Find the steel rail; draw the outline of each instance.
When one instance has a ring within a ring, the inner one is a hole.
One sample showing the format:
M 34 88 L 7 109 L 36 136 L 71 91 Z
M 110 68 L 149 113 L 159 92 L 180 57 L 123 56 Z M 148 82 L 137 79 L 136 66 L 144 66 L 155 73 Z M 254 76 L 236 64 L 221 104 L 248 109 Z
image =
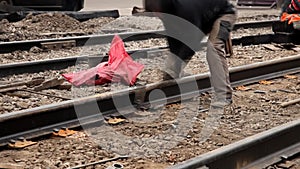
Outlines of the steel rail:
M 300 35 L 296 34 L 263 34 L 261 35 L 257 35 L 247 36 L 235 39 L 232 40 L 232 44 L 235 45 L 241 45 L 245 46 L 252 45 L 266 44 L 271 43 L 288 43 L 299 44 L 300 42 Z
M 84 36 L 68 37 L 61 38 L 45 39 L 34 40 L 18 41 L 4 42 L 0 42 L 0 53 L 7 53 L 12 52 L 18 50 L 28 50 L 35 46 L 41 48 L 43 47 L 42 43 L 60 42 L 75 41 L 76 45 L 77 46 L 92 45 L 110 43 L 114 35 L 112 34 L 107 34 L 105 35 L 88 35 Z M 123 33 L 118 33 L 120 36 L 126 38 L 123 40 L 127 41 L 138 40 L 143 40 L 151 38 L 164 38 L 163 34 L 164 30 L 152 30 L 148 31 L 139 32 Z M 272 26 L 272 23 L 277 21 L 273 20 L 272 20 L 270 21 L 247 22 L 239 23 L 235 24 L 234 29 L 247 28 L 256 28 L 267 27 Z
M 238 11 L 239 10 L 271 10 L 272 9 L 271 6 L 256 6 L 246 5 L 248 6 L 244 5 L 246 6 L 238 6 L 236 7 Z
M 4 13 L 2 14 L 1 12 L 0 16 L 0 20 L 4 19 L 8 16 L 10 15 L 6 13 Z
M 251 136 L 242 140 L 220 148 L 183 162 L 177 165 L 172 166 L 168 169 L 184 169 L 199 168 L 220 169 L 242 169 L 265 168 L 284 159 L 291 157 L 296 154 L 300 152 L 300 119 L 293 121 L 288 123 L 271 129 L 261 133 Z
M 160 89 L 164 92 L 168 102 L 180 101 L 181 100 L 199 95 L 199 92 L 210 91 L 210 82 L 208 73 L 191 76 L 176 80 L 159 82 L 143 86 L 129 88 L 124 90 L 96 95 L 62 102 L 58 103 L 25 110 L 0 115 L 0 145 L 2 146 L 6 145 L 9 140 L 17 138 L 21 136 L 29 139 L 51 133 L 54 128 L 67 127 L 79 127 L 84 124 L 89 124 L 93 122 L 99 122 L 100 116 L 100 112 L 104 115 L 117 112 L 114 102 L 116 100 L 123 100 L 122 105 L 118 105 L 118 109 L 122 108 L 126 109 L 129 105 L 138 106 L 135 101 L 135 98 L 139 96 L 142 91 L 145 95 L 145 102 L 148 102 L 148 97 L 151 92 L 156 89 Z M 248 84 L 261 80 L 269 79 L 282 76 L 288 73 L 300 72 L 300 55 L 296 55 L 280 59 L 231 68 L 230 71 L 230 77 L 233 86 Z M 196 83 L 197 85 L 197 90 L 191 90 L 190 85 Z M 184 88 L 184 92 L 180 90 L 178 85 Z M 161 102 L 160 98 L 154 102 Z
M 75 46 L 93 45 L 97 45 L 110 43 L 115 35 L 116 34 L 106 34 L 104 35 L 88 35 L 84 36 L 68 37 L 60 38 L 46 39 L 32 40 L 20 41 L 4 42 L 0 42 L 0 53 L 7 53 L 18 50 L 28 50 L 35 46 L 41 48 L 43 48 L 43 43 L 51 43 L 53 42 L 58 43 L 71 42 L 75 42 Z M 136 32 L 122 33 L 118 33 L 119 36 L 126 42 L 128 41 L 143 40 L 151 38 L 159 38 L 163 37 L 162 34 L 165 31 L 158 30 L 154 30 L 156 31 L 144 31 Z
M 250 28 L 257 28 L 272 27 L 273 24 L 277 22 L 279 22 L 278 18 L 277 20 L 271 20 L 255 21 L 243 22 L 237 23 L 235 24 L 233 30 L 235 30 L 243 28 L 245 29 Z
M 27 73 L 33 73 L 41 71 L 50 70 L 58 70 L 66 68 L 70 66 L 74 66 L 75 64 L 83 61 L 89 63 L 91 67 L 96 65 L 102 61 L 107 61 L 108 56 L 104 56 L 98 55 L 91 56 L 85 55 L 87 56 L 78 56 L 62 58 L 27 62 L 13 63 L 0 65 L 0 77 L 16 74 Z M 299 44 L 300 37 L 288 35 L 289 34 L 268 34 L 264 35 L 256 35 L 239 38 L 232 39 L 232 45 L 242 45 L 246 46 L 247 45 L 277 43 L 290 43 Z M 127 52 L 135 59 L 138 58 L 146 58 L 148 53 L 158 53 L 166 51 L 168 49 L 167 45 L 162 47 L 149 48 L 138 50 L 132 50 Z M 203 42 L 202 45 L 206 45 L 207 42 Z
M 64 69 L 70 66 L 74 66 L 78 63 L 80 63 L 84 62 L 89 64 L 90 66 L 94 66 L 101 62 L 109 60 L 108 59 L 108 55 L 84 55 L 82 56 L 78 56 L 59 58 L 43 60 L 34 61 L 4 64 L 0 65 L 0 77 L 25 73 L 34 73 L 47 70 L 59 70 Z M 136 50 L 131 50 L 127 51 L 128 55 L 129 53 L 133 59 L 142 58 L 146 58 L 148 52 L 156 52 L 154 53 L 162 52 L 167 50 L 167 47 L 156 47 L 152 48 L 148 48 Z

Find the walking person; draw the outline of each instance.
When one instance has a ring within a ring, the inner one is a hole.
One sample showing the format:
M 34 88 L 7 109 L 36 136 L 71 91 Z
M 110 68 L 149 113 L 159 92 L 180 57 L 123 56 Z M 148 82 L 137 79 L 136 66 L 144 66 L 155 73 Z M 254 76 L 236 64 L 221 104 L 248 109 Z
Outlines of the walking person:
M 163 22 L 167 35 L 167 39 L 171 53 L 166 60 L 166 68 L 164 78 L 164 80 L 175 79 L 184 76 L 183 70 L 185 66 L 194 54 L 196 50 L 200 47 L 200 43 L 204 36 L 208 35 L 207 52 L 206 56 L 211 75 L 211 84 L 214 90 L 214 98 L 212 104 L 213 106 L 222 107 L 232 104 L 232 88 L 230 84 L 228 66 L 225 51 L 225 44 L 228 39 L 237 17 L 235 7 L 227 0 L 144 0 L 144 7 L 147 12 L 154 12 Z M 186 26 L 185 21 L 192 24 L 192 26 Z M 178 20 L 171 16 L 179 17 Z M 198 31 L 193 28 L 194 25 L 199 31 Z

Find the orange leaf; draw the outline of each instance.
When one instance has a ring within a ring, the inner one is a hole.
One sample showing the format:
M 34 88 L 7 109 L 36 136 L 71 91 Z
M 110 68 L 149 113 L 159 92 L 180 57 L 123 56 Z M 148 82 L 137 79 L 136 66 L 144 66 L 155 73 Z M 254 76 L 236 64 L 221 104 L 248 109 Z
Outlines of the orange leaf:
M 108 119 L 108 123 L 113 125 L 121 123 L 125 121 L 125 119 L 119 118 L 113 117 L 115 118 L 112 118 Z
M 288 79 L 297 79 L 298 77 L 299 76 L 291 75 L 285 75 L 284 77 Z
M 265 85 L 269 85 L 275 83 L 271 81 L 262 80 L 264 81 L 260 81 L 259 83 Z
M 64 129 L 61 129 L 57 132 L 53 132 L 53 135 L 63 137 L 65 137 L 75 134 L 77 131 L 67 129 L 63 130 Z
M 252 89 L 244 86 L 239 86 L 235 88 L 237 89 L 235 90 L 243 91 L 247 91 Z
M 19 148 L 22 148 L 36 144 L 38 142 L 26 141 L 28 140 L 25 140 L 21 141 L 17 141 L 14 143 L 9 143 L 8 146 L 12 148 L 17 148 L 15 149 Z

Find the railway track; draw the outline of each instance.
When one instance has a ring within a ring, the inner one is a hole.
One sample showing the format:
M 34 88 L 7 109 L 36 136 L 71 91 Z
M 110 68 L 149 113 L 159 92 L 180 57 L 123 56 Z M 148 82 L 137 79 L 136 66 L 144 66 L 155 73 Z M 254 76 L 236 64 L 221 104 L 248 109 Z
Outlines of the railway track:
M 74 66 L 77 63 L 81 61 L 89 63 L 90 66 L 95 66 L 101 61 L 107 61 L 108 56 L 94 55 L 88 55 L 86 56 L 68 57 L 56 59 L 43 60 L 39 61 L 26 62 L 7 64 L 0 65 L 1 72 L 0 77 L 16 74 L 25 73 L 33 73 L 46 70 L 57 70 L 66 68 L 70 66 Z M 256 35 L 239 38 L 232 39 L 232 44 L 235 45 L 244 45 L 244 46 L 261 44 L 282 43 L 288 43 L 299 44 L 300 41 L 298 36 L 283 34 L 266 34 L 264 35 Z M 167 45 L 162 47 L 148 48 L 140 50 L 132 50 L 127 53 L 132 54 L 134 59 L 141 58 L 147 58 L 148 53 L 155 54 L 164 52 L 168 49 Z M 140 35 L 147 39 L 148 33 Z M 202 45 L 205 46 L 206 42 L 203 42 Z M 127 36 L 126 32 L 123 36 Z M 102 43 L 108 43 L 108 39 L 107 41 Z M 108 38 L 112 38 L 112 34 L 111 36 Z
M 123 105 L 125 109 L 128 104 L 138 107 L 135 101 L 136 96 L 142 92 L 147 96 L 154 90 L 158 88 L 166 94 L 168 103 L 171 103 L 196 96 L 203 92 L 210 90 L 210 86 L 208 74 L 201 74 L 193 76 L 181 79 L 182 80 L 151 84 L 143 87 L 135 87 L 118 92 L 87 97 L 63 102 L 8 114 L 0 115 L 0 125 L 3 130 L 0 133 L 0 146 L 3 147 L 12 139 L 23 137 L 30 139 L 46 135 L 51 134 L 53 129 L 64 127 L 73 128 L 78 127 L 82 124 L 99 124 L 99 121 L 95 121 L 98 111 L 88 109 L 96 102 L 104 116 L 117 112 L 114 106 L 113 99 L 120 99 L 124 98 L 130 101 Z M 215 168 L 225 168 L 231 168 L 245 166 L 249 164 L 256 167 L 268 166 L 281 160 L 282 156 L 275 154 L 279 151 L 284 151 L 287 155 L 283 157 L 290 158 L 299 150 L 294 148 L 299 146 L 299 136 L 295 134 L 299 129 L 299 120 L 252 137 L 232 145 L 227 146 L 219 150 L 209 153 L 175 166 L 174 168 L 206 167 Z M 260 80 L 271 79 L 288 74 L 299 72 L 300 56 L 298 55 L 276 60 L 234 68 L 230 70 L 232 86 L 236 86 L 254 83 Z M 99 56 L 83 56 L 79 57 L 74 57 L 40 61 L 30 63 L 10 64 L 0 66 L 1 75 L 15 74 L 27 72 L 33 72 L 50 69 L 52 67 L 59 69 L 73 65 L 76 60 L 81 59 L 88 62 L 98 62 Z M 246 45 L 268 43 L 287 43 L 292 42 L 297 44 L 299 39 L 288 35 L 269 35 L 245 37 L 233 40 L 234 45 L 241 44 Z M 136 57 L 146 57 L 148 52 L 152 53 L 166 51 L 165 47 L 133 51 L 128 53 L 139 53 Z M 188 86 L 196 80 L 198 91 L 193 91 L 187 90 L 186 93 L 178 93 L 178 83 L 181 86 Z M 76 109 L 92 110 L 83 115 L 75 113 L 74 105 L 76 105 Z M 263 157 L 267 158 L 272 160 L 267 160 L 263 163 L 255 161 Z M 155 103 L 159 104 L 162 100 L 158 98 Z M 259 151 L 259 153 L 252 153 L 256 151 L 266 149 L 265 151 Z M 16 69 L 15 66 L 19 66 L 19 73 Z M 224 167 L 224 160 L 228 164 Z M 108 56 L 103 56 L 104 60 Z M 108 40 L 104 43 L 111 42 Z M 62 60 L 64 64 L 60 64 Z M 38 66 L 40 70 L 36 70 Z M 32 66 L 36 67 L 33 70 Z
M 79 46 L 90 45 L 94 45 L 105 44 L 110 43 L 114 36 L 114 34 L 108 34 L 106 35 L 97 35 L 70 37 L 54 39 L 31 40 L 24 41 L 6 42 L 1 42 L 0 45 L 0 53 L 8 53 L 17 50 L 28 50 L 35 46 L 40 48 L 47 49 L 54 49 L 69 48 Z M 140 31 L 142 32 L 124 33 L 119 33 L 118 35 L 122 38 L 124 38 L 124 41 L 142 40 L 150 38 L 161 38 L 162 31 Z
M 101 62 L 107 61 L 109 56 L 105 55 L 106 56 L 100 55 L 86 55 L 86 56 L 64 57 L 65 58 L 52 59 L 36 61 L 18 63 L 6 64 L 0 65 L 0 68 L 1 72 L 0 77 L 17 74 L 24 73 L 33 73 L 41 71 L 50 70 L 58 70 L 67 68 L 67 67 L 76 65 L 76 63 L 80 62 L 84 62 L 89 63 L 90 66 L 94 66 Z M 140 50 L 135 50 L 127 51 L 132 57 L 133 59 L 142 58 L 146 58 L 148 53 L 150 52 L 155 53 L 163 52 L 167 50 L 167 47 L 157 47 L 155 48 L 148 48 Z
M 29 139 L 52 134 L 53 129 L 65 127 L 72 128 L 86 125 L 89 126 L 93 123 L 96 127 L 103 122 L 104 118 L 99 120 L 99 112 L 89 108 L 94 106 L 98 106 L 104 117 L 109 116 L 116 112 L 113 101 L 114 99 L 131 100 L 127 103 L 124 103 L 123 108 L 129 105 L 139 106 L 134 101 L 137 93 L 138 95 L 142 90 L 147 96 L 154 90 L 158 88 L 166 94 L 169 103 L 190 98 L 198 95 L 201 93 L 210 90 L 208 74 L 202 74 L 182 79 L 176 82 L 172 81 L 153 84 L 142 87 L 137 87 L 124 90 L 120 93 L 119 92 L 88 97 L 59 103 L 13 113 L 1 115 L 0 125 L 3 130 L 1 131 L 0 142 L 1 147 L 5 146 L 11 139 L 15 139 L 22 137 Z M 297 150 L 293 144 L 298 143 L 300 138 L 297 133 L 299 129 L 299 120 L 294 122 L 246 139 L 242 141 L 201 156 L 174 167 L 175 168 L 187 168 L 204 165 L 211 168 L 219 168 L 221 164 L 224 168 L 224 161 L 230 160 L 230 163 L 226 162 L 226 167 L 231 168 L 243 166 L 250 164 L 253 166 L 267 166 L 279 162 L 283 157 L 287 159 L 295 154 Z M 231 69 L 231 80 L 234 86 L 249 84 L 256 82 L 263 79 L 270 79 L 284 75 L 299 72 L 300 55 L 287 58 L 256 64 L 248 65 L 245 67 L 239 67 Z M 179 92 L 177 85 L 183 86 L 188 85 L 196 79 L 200 91 L 193 91 L 185 90 L 186 93 Z M 268 156 L 268 160 L 264 159 L 264 163 L 256 160 Z M 84 110 L 84 115 L 76 113 L 76 110 Z M 284 151 L 284 156 L 282 156 L 282 148 L 290 147 Z M 162 101 L 158 99 L 157 104 Z M 280 155 L 276 154 L 279 150 Z
M 246 29 L 247 28 L 257 28 L 272 27 L 273 24 L 277 22 L 279 22 L 279 20 L 264 20 L 260 21 L 254 21 L 244 22 L 236 23 L 233 29 L 234 30 L 240 29 L 242 28 Z
M 106 93 L 85 98 L 77 99 L 26 110 L 0 115 L 0 127 L 5 130 L 1 130 L 0 141 L 0 145 L 5 145 L 10 140 L 22 136 L 29 138 L 51 132 L 54 128 L 67 127 L 79 127 L 78 119 L 80 119 L 88 122 L 93 120 L 98 114 L 98 110 L 91 110 L 89 111 L 81 117 L 76 114 L 76 110 L 74 110 L 74 105 L 76 105 L 76 109 L 83 110 L 89 110 L 89 107 L 94 105 L 96 99 L 100 110 L 104 115 L 112 112 L 116 112 L 114 105 L 114 99 L 124 99 L 129 102 L 123 104 L 124 108 L 129 105 L 133 105 L 137 106 L 134 99 L 137 94 L 142 91 L 147 97 L 153 90 L 158 88 L 163 91 L 167 97 L 169 102 L 179 101 L 183 96 L 189 98 L 199 95 L 199 92 L 209 91 L 210 87 L 209 77 L 208 74 L 200 74 L 177 81 L 165 82 L 161 82 L 148 85 L 144 87 L 135 87 L 112 93 Z M 277 60 L 247 65 L 248 66 L 237 67 L 230 70 L 231 81 L 233 86 L 248 84 L 259 81 L 259 80 L 268 79 L 285 75 L 285 74 L 299 72 L 300 56 L 298 55 Z M 189 87 L 196 80 L 198 90 L 194 91 L 187 90 L 185 93 L 181 93 L 178 89 L 178 84 Z M 24 127 L 16 127 L 20 125 Z
M 300 121 L 299 119 L 292 122 L 273 128 L 269 130 L 247 138 L 232 144 L 194 158 L 186 161 L 180 164 L 170 167 L 172 169 L 176 169 L 201 168 L 217 169 L 221 168 L 228 169 L 241 168 L 245 168 L 249 169 L 251 168 L 264 169 L 277 163 L 281 163 L 290 159 L 299 154 L 300 150 L 300 137 L 299 133 L 300 127 Z
M 80 56 L 78 57 L 73 57 L 56 59 L 39 61 L 32 62 L 28 62 L 12 64 L 5 64 L 0 66 L 1 73 L 1 77 L 15 74 L 24 73 L 30 73 L 42 71 L 52 69 L 62 69 L 71 66 L 75 65 L 78 60 L 89 62 L 96 65 L 100 61 L 106 61 L 108 56 Z M 259 35 L 245 37 L 241 38 L 233 39 L 233 45 L 240 45 L 238 44 L 247 45 L 257 44 L 272 43 L 285 43 L 289 42 L 298 43 L 297 37 L 293 36 L 278 34 L 269 34 L 267 35 Z M 149 52 L 153 54 L 166 51 L 167 47 L 162 47 L 158 48 L 152 48 L 140 50 L 129 51 L 129 54 L 135 54 L 134 56 L 137 58 L 147 57 L 147 53 Z M 265 26 L 273 22 L 269 22 L 260 23 L 262 22 L 255 22 L 258 24 L 254 24 L 254 27 L 261 25 Z M 240 24 L 237 28 L 243 27 L 247 27 L 252 24 L 247 23 L 245 24 Z M 124 36 L 131 36 L 132 34 L 125 33 Z M 103 39 L 112 38 L 112 34 Z M 141 36 L 143 39 L 148 37 L 143 34 Z M 102 43 L 107 43 L 106 41 Z
M 4 42 L 0 42 L 0 53 L 7 53 L 12 52 L 16 50 L 29 50 L 33 47 L 38 47 L 44 49 L 49 49 L 54 50 L 56 49 L 76 47 L 87 45 L 96 45 L 110 43 L 114 35 L 115 34 L 107 34 L 105 35 L 92 35 L 80 36 L 50 39 L 32 40 L 20 41 Z M 143 40 L 151 38 L 164 38 L 164 30 L 150 30 L 146 31 L 127 33 L 117 33 L 125 40 L 123 41 Z M 268 21 L 262 21 L 239 23 L 235 24 L 234 30 L 244 28 L 254 28 L 271 27 L 273 23 L 279 20 L 270 20 Z
M 0 77 L 5 77 L 10 75 L 14 75 L 28 73 L 36 73 L 43 72 L 47 70 L 57 71 L 68 68 L 74 66 L 80 62 L 87 64 L 90 66 L 96 66 L 99 62 L 107 60 L 108 56 L 103 56 L 97 55 L 95 56 L 84 56 L 55 59 L 38 61 L 28 62 L 9 64 L 5 64 L 0 66 L 1 73 Z M 20 89 L 25 83 L 22 84 L 15 87 L 7 86 L 7 82 L 6 83 L 2 82 L 3 83 L 2 88 L 0 92 L 19 91 L 24 94 L 17 94 L 16 96 L 21 98 L 28 97 L 29 94 L 34 95 L 46 96 L 46 97 L 54 99 L 58 101 L 68 100 L 72 98 L 68 91 L 56 90 L 62 87 L 55 87 L 53 91 L 36 91 L 31 87 L 24 89 Z M 156 48 L 151 48 L 140 50 L 133 50 L 128 53 L 135 59 L 139 59 L 144 58 L 148 59 L 148 55 L 153 56 L 157 55 L 157 56 L 162 54 L 167 51 L 166 47 L 160 47 Z M 268 43 L 273 42 L 277 38 L 269 38 L 270 41 L 263 41 L 263 43 Z M 19 104 L 15 107 L 25 107 L 29 106 L 28 104 L 20 105 Z M 99 91 L 101 93 L 108 90 L 100 88 Z M 232 39 L 235 45 L 236 40 L 241 42 L 240 38 L 238 39 Z M 9 110 L 13 109 L 9 107 L 5 107 L 6 111 Z M 31 75 L 32 77 L 39 76 L 45 76 L 43 75 Z M 279 42 L 286 42 L 284 41 L 280 41 L 280 37 L 276 40 Z M 257 35 L 256 41 L 260 39 Z M 25 79 L 30 81 L 30 79 L 24 77 Z M 13 81 L 18 81 L 15 77 Z M 47 77 L 51 79 L 55 77 Z M 247 40 L 247 37 L 242 38 Z M 60 81 L 55 79 L 54 79 L 54 81 Z M 72 69 L 68 71 L 73 71 Z M 3 81 L 8 81 L 7 79 Z M 15 82 L 10 82 L 13 84 Z M 52 87 L 50 85 L 49 89 Z M 249 43 L 248 41 L 245 42 Z M 67 88 L 64 89 L 67 90 Z

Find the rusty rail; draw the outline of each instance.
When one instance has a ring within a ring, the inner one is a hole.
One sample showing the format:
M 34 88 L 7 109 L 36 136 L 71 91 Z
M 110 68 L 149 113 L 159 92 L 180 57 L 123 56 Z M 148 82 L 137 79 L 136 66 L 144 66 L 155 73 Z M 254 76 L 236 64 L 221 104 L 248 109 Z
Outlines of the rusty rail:
M 201 168 L 218 169 L 222 168 L 227 169 L 259 169 L 266 168 L 271 165 L 294 156 L 296 154 L 300 152 L 300 137 L 299 133 L 300 129 L 300 121 L 299 119 L 292 122 L 276 127 L 264 132 L 249 137 L 242 140 L 220 148 L 215 150 L 191 159 L 183 162 L 177 165 L 171 167 L 168 169 L 180 169 Z
M 177 80 L 160 82 L 140 87 L 134 87 L 115 92 L 102 94 L 63 102 L 15 112 L 0 115 L 0 145 L 6 145 L 9 140 L 17 138 L 21 136 L 28 138 L 28 139 L 47 134 L 50 134 L 54 128 L 67 127 L 78 127 L 83 124 L 99 123 L 99 110 L 104 115 L 110 114 L 117 111 L 114 103 L 114 99 L 120 99 L 125 101 L 122 105 L 117 105 L 127 109 L 127 105 L 136 106 L 135 98 L 142 89 L 145 93 L 145 100 L 147 103 L 149 94 L 156 89 L 162 90 L 167 98 L 167 102 L 172 102 L 181 100 L 186 98 L 190 98 L 199 95 L 199 92 L 210 91 L 210 85 L 209 74 L 206 73 L 187 77 Z M 260 80 L 273 78 L 282 76 L 288 73 L 300 72 L 300 55 L 290 57 L 237 67 L 230 69 L 230 76 L 233 87 L 234 86 L 252 83 Z M 197 89 L 195 90 L 190 89 L 190 85 L 197 83 Z M 179 90 L 178 87 L 179 83 L 185 90 Z M 75 113 L 79 110 L 86 113 Z M 156 102 L 160 102 L 159 98 Z
M 24 41 L 0 42 L 0 53 L 7 53 L 12 52 L 16 50 L 28 50 L 35 46 L 41 48 L 46 47 L 42 44 L 47 44 L 51 43 L 52 45 L 56 43 L 63 46 L 62 42 L 72 42 L 72 46 L 70 47 L 78 46 L 103 44 L 110 43 L 114 35 L 115 34 L 106 34 L 104 35 L 91 35 L 71 37 L 60 38 L 48 39 L 30 40 Z M 164 30 L 150 30 L 148 31 L 135 32 L 125 33 L 118 33 L 123 39 L 124 37 L 124 41 L 143 40 L 151 38 L 161 38 L 165 37 L 164 34 Z M 270 27 L 275 20 L 271 20 L 271 21 L 244 22 L 235 24 L 234 29 L 247 28 L 255 28 Z
M 85 56 L 78 56 L 62 58 L 37 61 L 27 62 L 16 63 L 6 64 L 0 65 L 0 77 L 16 74 L 27 73 L 32 73 L 47 70 L 57 70 L 66 68 L 70 66 L 73 66 L 77 63 L 82 61 L 90 64 L 90 66 L 96 66 L 99 62 L 103 61 L 107 61 L 108 56 L 96 55 L 87 55 Z M 232 39 L 232 45 L 245 45 L 243 46 L 250 45 L 264 44 L 273 43 L 290 43 L 299 44 L 300 37 L 296 35 L 282 34 L 267 34 L 263 35 L 244 36 L 246 37 Z M 147 52 L 156 53 L 163 52 L 169 49 L 166 45 L 161 47 L 149 48 L 138 50 L 132 50 L 127 52 L 134 58 L 143 58 L 147 57 Z M 207 43 L 203 41 L 202 45 L 204 46 Z M 1 47 L 1 42 L 0 45 Z

